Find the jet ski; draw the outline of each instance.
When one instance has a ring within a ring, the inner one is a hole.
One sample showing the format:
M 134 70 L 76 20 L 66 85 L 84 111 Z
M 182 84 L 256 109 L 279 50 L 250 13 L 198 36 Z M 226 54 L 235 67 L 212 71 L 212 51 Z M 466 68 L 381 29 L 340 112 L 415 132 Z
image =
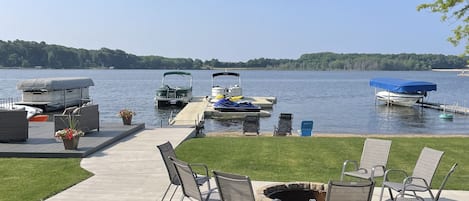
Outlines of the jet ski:
M 234 102 L 227 98 L 223 98 L 213 104 L 214 109 L 218 111 L 225 112 L 259 112 L 261 109 L 261 107 L 253 104 L 252 103 L 247 101 L 239 102 Z

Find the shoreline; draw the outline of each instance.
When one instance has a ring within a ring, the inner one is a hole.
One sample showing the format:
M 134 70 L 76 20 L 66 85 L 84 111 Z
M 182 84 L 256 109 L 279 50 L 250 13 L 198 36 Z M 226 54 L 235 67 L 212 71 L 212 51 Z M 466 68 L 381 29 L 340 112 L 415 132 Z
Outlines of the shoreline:
M 469 70 L 469 68 L 464 68 L 466 69 L 433 69 L 430 71 L 439 72 L 460 72 L 462 71 Z
M 373 137 L 382 138 L 403 137 L 414 138 L 418 137 L 423 138 L 442 138 L 449 137 L 454 138 L 458 137 L 461 138 L 465 138 L 469 137 L 469 134 L 421 134 L 415 133 L 393 134 L 381 134 L 377 133 L 373 134 L 368 134 L 346 133 L 313 133 L 312 137 Z M 241 132 L 231 131 L 226 132 L 209 132 L 205 133 L 205 136 L 215 137 L 216 136 L 233 137 L 252 136 L 262 136 L 266 137 L 269 136 L 273 136 L 273 132 L 262 132 L 258 135 L 254 133 L 248 133 L 244 134 Z M 294 134 L 285 137 L 301 137 L 296 133 L 292 133 Z M 278 137 L 283 137 L 282 135 Z

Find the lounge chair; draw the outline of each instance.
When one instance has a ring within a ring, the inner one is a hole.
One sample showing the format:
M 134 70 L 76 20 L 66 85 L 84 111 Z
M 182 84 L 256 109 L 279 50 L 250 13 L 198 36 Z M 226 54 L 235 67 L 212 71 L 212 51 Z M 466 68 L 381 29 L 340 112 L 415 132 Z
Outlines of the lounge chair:
M 375 182 L 371 181 L 364 180 L 359 182 L 329 181 L 328 186 L 328 191 L 326 195 L 326 201 L 371 201 Z
M 211 187 L 209 185 L 207 191 L 200 192 L 200 185 L 198 185 L 196 174 L 193 170 L 191 166 L 191 165 L 186 162 L 177 159 L 173 157 L 169 157 L 169 158 L 172 162 L 176 170 L 177 174 L 178 177 L 182 187 L 183 193 L 182 201 L 185 197 L 189 198 L 193 198 L 199 201 L 208 201 L 212 199 L 210 197 L 214 189 L 209 188 Z
M 225 173 L 217 171 L 213 171 L 213 172 L 218 189 L 220 195 L 221 201 L 255 201 L 255 198 L 250 178 L 247 176 L 237 175 L 235 174 Z
M 383 187 L 381 191 L 380 200 L 381 201 L 383 197 L 384 189 L 388 188 L 389 193 L 392 200 L 396 200 L 395 199 L 392 194 L 392 190 L 396 191 L 402 195 L 403 195 L 402 191 L 409 191 L 413 192 L 413 195 L 417 197 L 416 192 L 424 192 L 428 191 L 430 195 L 432 200 L 436 199 L 431 191 L 431 186 L 432 180 L 444 152 L 425 147 L 424 147 L 418 159 L 414 168 L 412 176 L 408 176 L 406 172 L 402 170 L 395 170 L 391 169 L 387 170 L 384 176 L 383 183 Z M 389 180 L 390 175 L 396 172 L 400 173 L 406 177 L 400 182 L 393 182 Z
M 171 186 L 174 185 L 176 186 L 170 199 L 170 201 L 173 197 L 176 191 L 181 184 L 177 175 L 176 169 L 175 168 L 172 162 L 169 158 L 170 157 L 176 158 L 176 155 L 173 147 L 170 142 L 167 142 L 157 146 L 160 152 L 162 157 L 169 176 L 170 182 L 161 200 L 164 200 Z M 205 168 L 206 173 L 205 176 L 201 175 L 197 175 L 196 180 L 196 181 L 198 185 L 203 185 L 206 181 L 208 186 L 210 189 L 210 183 L 208 173 L 208 169 L 205 165 L 201 164 L 191 164 L 194 165 L 201 166 Z
M 359 166 L 357 161 L 349 160 L 344 161 L 342 169 L 341 178 L 341 182 L 345 175 L 358 178 L 364 179 L 368 179 L 374 181 L 374 178 L 383 176 L 386 170 L 386 166 L 388 159 L 389 154 L 392 141 L 388 140 L 375 139 L 367 138 L 364 143 L 364 145 Z M 354 165 L 354 169 L 351 171 L 346 171 L 347 165 L 350 163 Z
M 278 127 L 274 125 L 274 136 L 285 136 L 288 134 L 290 134 L 291 136 L 292 130 L 292 114 L 288 113 L 281 113 L 279 117 L 278 123 Z
M 302 121 L 301 124 L 301 129 L 299 130 L 300 136 L 310 136 L 312 135 L 313 125 L 313 121 Z
M 254 132 L 257 134 L 259 134 L 259 126 L 260 128 L 259 119 L 259 115 L 246 115 L 243 122 L 243 134 L 245 134 L 247 132 Z
M 438 191 L 435 197 L 432 201 L 438 201 L 440 197 L 441 193 L 445 186 L 447 181 L 451 175 L 455 170 L 458 164 L 456 163 L 455 163 L 447 174 L 442 182 Z M 404 197 L 405 193 L 405 189 L 403 189 L 403 190 L 400 197 L 397 197 L 396 201 L 420 201 L 424 200 L 423 198 L 419 197 Z

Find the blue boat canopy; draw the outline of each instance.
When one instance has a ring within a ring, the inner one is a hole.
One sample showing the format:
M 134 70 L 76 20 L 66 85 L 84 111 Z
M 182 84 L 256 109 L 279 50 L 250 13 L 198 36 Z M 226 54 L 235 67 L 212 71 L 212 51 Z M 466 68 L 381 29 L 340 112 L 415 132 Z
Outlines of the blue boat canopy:
M 436 84 L 430 82 L 420 81 L 407 80 L 394 78 L 375 78 L 370 80 L 369 85 L 375 87 L 384 89 L 391 92 L 398 93 L 418 94 L 427 92 L 428 91 L 434 91 L 438 90 Z

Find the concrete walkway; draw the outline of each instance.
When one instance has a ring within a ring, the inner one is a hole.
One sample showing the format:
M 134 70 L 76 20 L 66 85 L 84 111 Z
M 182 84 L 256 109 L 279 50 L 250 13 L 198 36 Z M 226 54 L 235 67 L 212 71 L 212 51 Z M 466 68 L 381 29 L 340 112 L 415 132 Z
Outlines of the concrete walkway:
M 169 182 L 166 169 L 156 146 L 170 140 L 174 147 L 181 143 L 189 134 L 193 132 L 194 128 L 156 128 L 158 129 L 145 130 L 124 139 L 82 160 L 81 166 L 96 175 L 48 199 L 48 201 L 113 201 L 151 201 L 160 200 Z M 454 191 L 444 190 L 441 201 L 469 200 L 469 191 Z M 273 182 L 265 182 L 253 181 L 254 190 Z M 381 188 L 375 188 L 373 201 L 378 201 Z M 178 190 L 174 200 L 179 200 L 182 191 Z M 212 182 L 212 186 L 215 186 L 215 182 Z
M 95 174 L 94 176 L 48 199 L 50 201 L 108 201 L 141 201 L 159 200 L 168 184 L 167 172 L 156 145 L 169 141 L 176 146 L 184 140 L 193 129 L 191 128 L 159 128 L 157 129 L 141 131 L 134 136 L 130 136 L 113 145 L 82 160 L 81 165 L 83 168 Z

